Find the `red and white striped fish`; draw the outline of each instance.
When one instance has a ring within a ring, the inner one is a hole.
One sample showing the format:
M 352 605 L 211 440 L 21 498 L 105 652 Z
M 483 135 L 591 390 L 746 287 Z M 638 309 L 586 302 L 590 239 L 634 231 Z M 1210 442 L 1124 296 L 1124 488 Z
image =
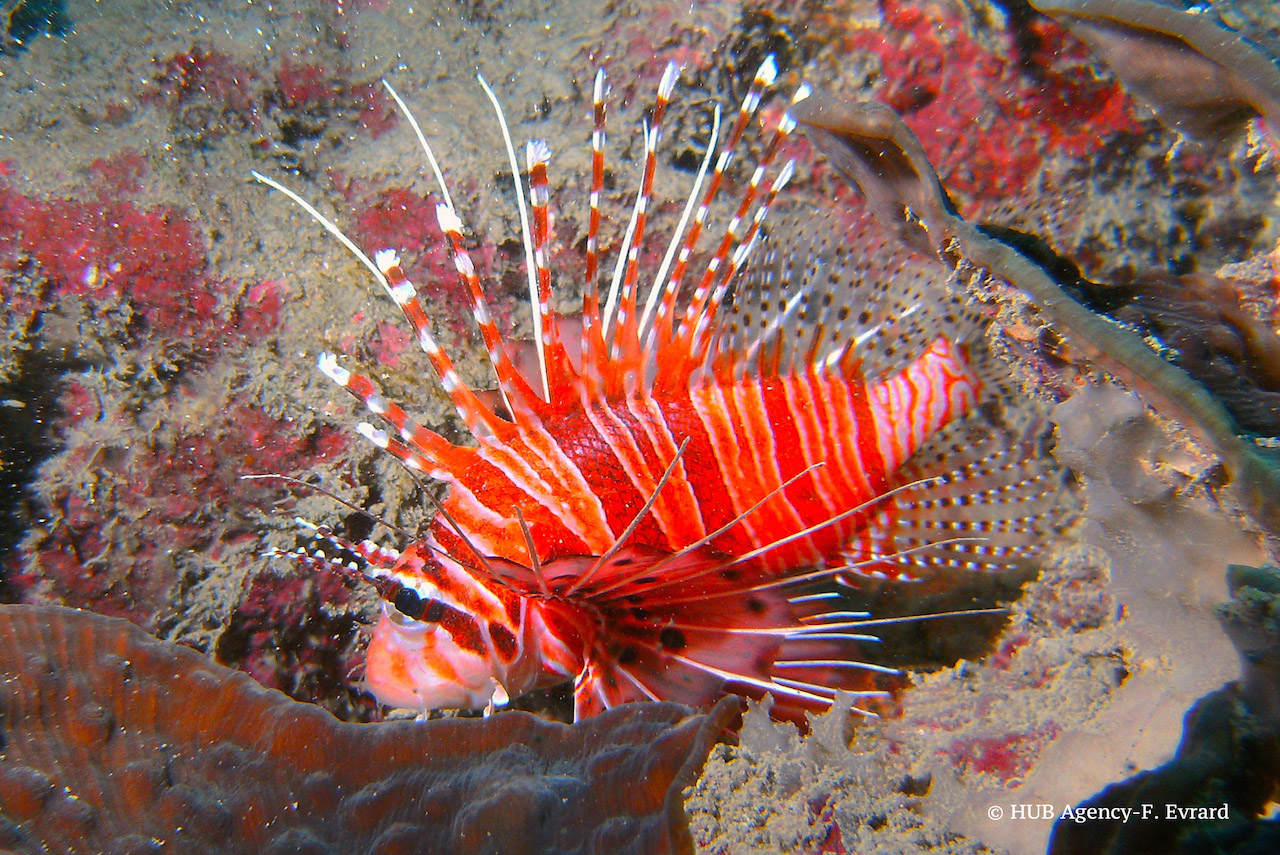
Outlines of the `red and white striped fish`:
M 366 378 L 321 355 L 320 370 L 362 401 L 383 426 L 360 423 L 359 432 L 420 474 L 449 485 L 434 524 L 400 551 L 338 541 L 326 527 L 315 532 L 357 554 L 341 571 L 373 581 L 386 601 L 367 653 L 365 683 L 382 704 L 420 709 L 488 707 L 537 688 L 573 680 L 577 718 L 632 700 L 672 700 L 700 706 L 726 692 L 775 697 L 775 714 L 796 718 L 830 706 L 841 689 L 872 699 L 883 695 L 875 675 L 893 671 L 864 661 L 858 651 L 875 621 L 841 609 L 836 580 L 856 576 L 904 578 L 940 567 L 999 568 L 1026 559 L 1055 526 L 1062 479 L 1044 450 L 1045 423 L 1013 408 L 982 355 L 981 324 L 952 294 L 940 264 L 881 249 L 873 259 L 857 256 L 858 236 L 802 224 L 811 237 L 792 244 L 764 220 L 793 171 L 773 164 L 794 123 L 785 116 L 774 130 L 713 251 L 695 278 L 696 248 L 735 152 L 775 71 L 772 58 L 761 67 L 718 150 L 719 115 L 684 216 L 642 303 L 640 263 L 663 117 L 679 73 L 668 67 L 644 134 L 644 174 L 603 309 L 597 287 L 605 138 L 604 76 L 595 78 L 593 160 L 579 353 L 565 344 L 564 321 L 550 309 L 548 147 L 539 141 L 528 145 L 529 208 L 501 110 L 525 231 L 540 376 L 526 379 L 491 318 L 482 284 L 464 247 L 463 228 L 426 140 L 398 95 L 387 86 L 417 133 L 441 187 L 438 222 L 449 239 L 506 406 L 502 416 L 463 380 L 440 346 L 394 251 L 381 250 L 371 259 L 307 202 L 269 178 L 254 176 L 289 196 L 356 254 L 403 312 L 476 444 L 462 447 L 414 421 Z M 332 560 L 303 554 L 302 561 L 328 567 Z

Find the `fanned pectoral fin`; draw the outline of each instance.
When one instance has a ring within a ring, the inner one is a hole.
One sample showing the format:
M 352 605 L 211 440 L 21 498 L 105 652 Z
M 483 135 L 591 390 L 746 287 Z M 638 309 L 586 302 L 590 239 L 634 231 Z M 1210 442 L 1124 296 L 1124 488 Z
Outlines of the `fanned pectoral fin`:
M 681 600 L 667 592 L 667 602 L 645 603 L 644 597 L 626 597 L 632 605 L 612 604 L 603 621 L 604 629 L 574 690 L 578 718 L 621 703 L 660 698 L 702 707 L 728 691 L 757 699 L 773 695 L 773 715 L 803 723 L 805 713 L 826 711 L 840 690 L 863 696 L 885 696 L 885 677 L 895 671 L 863 662 L 862 644 L 875 639 L 851 630 L 850 622 L 815 624 L 811 621 L 825 613 L 822 608 L 797 609 L 792 605 L 786 585 L 768 585 Z M 829 613 L 828 617 L 838 621 L 843 613 Z
M 994 424 L 981 409 L 938 433 L 896 473 L 895 481 L 912 485 L 897 495 L 889 507 L 848 545 L 848 573 L 867 577 L 914 578 L 936 570 L 996 571 L 1026 565 L 1079 516 L 1080 500 L 1072 473 L 1050 453 L 1054 439 L 1052 423 L 1029 412 L 1011 424 L 1002 420 Z
M 586 671 L 576 687 L 576 699 L 580 717 L 583 710 L 595 711 L 628 701 L 661 698 L 699 707 L 724 694 L 730 681 L 747 682 L 766 680 L 774 657 L 784 638 L 777 630 L 794 622 L 786 599 L 773 592 L 759 596 L 734 593 L 673 603 L 647 600 L 643 595 L 632 595 L 609 604 Z

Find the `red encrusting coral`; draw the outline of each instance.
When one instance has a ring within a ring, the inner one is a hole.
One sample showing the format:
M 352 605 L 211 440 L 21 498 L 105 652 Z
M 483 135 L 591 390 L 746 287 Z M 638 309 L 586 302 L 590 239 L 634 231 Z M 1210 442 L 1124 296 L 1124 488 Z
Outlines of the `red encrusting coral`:
M 224 54 L 196 45 L 191 50 L 172 55 L 161 63 L 156 79 L 156 96 L 168 102 L 170 107 L 174 107 L 198 95 L 208 98 L 238 112 L 247 111 L 251 106 L 248 84 L 253 74 Z
M 156 60 L 157 70 L 142 92 L 142 99 L 166 107 L 178 124 L 193 132 L 216 137 L 261 126 L 260 99 L 255 90 L 258 75 L 251 69 L 239 64 L 229 56 L 197 44 L 164 60 Z
M 359 126 L 366 130 L 373 139 L 377 139 L 400 122 L 400 114 L 395 105 L 382 87 L 373 83 L 352 85 L 351 92 L 354 98 L 363 105 L 360 113 Z
M 1041 20 L 1032 25 L 1040 43 L 1031 68 L 1022 68 L 1016 61 L 1011 37 L 1005 37 L 1002 49 L 994 49 L 974 36 L 972 27 L 958 14 L 941 5 L 918 5 L 897 0 L 884 0 L 884 27 L 848 30 L 844 43 L 848 50 L 874 54 L 880 62 L 877 97 L 899 112 L 917 134 L 948 188 L 967 199 L 1004 198 L 1014 194 L 1039 172 L 1044 159 L 1055 154 L 1084 158 L 1099 150 L 1107 137 L 1137 127 L 1130 100 L 1115 83 L 1097 80 L 1086 48 L 1050 21 Z
M 96 611 L 128 617 L 143 626 L 155 626 L 157 602 L 166 600 L 166 591 L 176 583 L 182 554 L 197 551 L 216 563 L 228 545 L 256 545 L 247 516 L 255 506 L 267 512 L 270 494 L 257 484 L 239 479 L 242 474 L 266 472 L 302 472 L 340 459 L 350 443 L 345 434 L 327 426 L 305 435 L 288 421 L 275 419 L 247 401 L 231 399 L 216 422 L 184 427 L 179 414 L 188 406 L 199 407 L 192 390 L 175 390 L 163 408 L 151 407 L 142 417 L 163 419 L 165 426 L 145 431 L 132 414 L 104 411 L 82 382 L 71 382 L 62 399 L 69 423 L 106 420 L 87 435 L 101 438 L 96 442 L 72 443 L 56 461 L 56 471 L 63 474 L 44 490 L 51 512 L 47 530 L 31 544 L 28 569 L 13 580 L 19 588 L 69 604 L 92 606 Z M 103 507 L 112 508 L 109 517 L 103 517 Z
M 392 248 L 401 253 L 416 254 L 426 249 L 440 249 L 437 259 L 432 259 L 435 267 L 443 268 L 448 259 L 447 242 L 437 223 L 434 200 L 423 197 L 423 193 L 407 187 L 392 187 L 377 192 L 366 194 L 358 206 L 353 219 L 352 233 L 358 244 L 376 248 Z
M 33 342 L 57 326 L 51 318 L 83 318 L 70 339 L 58 341 L 71 355 L 62 378 L 50 378 L 62 415 L 53 420 L 63 446 L 45 465 L 33 489 L 45 505 L 45 523 L 27 537 L 24 563 L 9 576 L 12 589 L 27 596 L 89 607 L 155 628 L 178 585 L 191 585 L 220 561 L 241 561 L 259 547 L 252 515 L 270 511 L 274 493 L 239 477 L 250 472 L 301 473 L 340 459 L 350 443 L 345 433 L 333 427 L 301 428 L 291 419 L 268 415 L 255 395 L 233 387 L 222 391 L 211 377 L 240 375 L 244 350 L 279 334 L 286 291 L 277 280 L 243 283 L 222 279 L 210 268 L 206 238 L 192 218 L 169 206 L 145 206 L 136 200 L 148 175 L 146 158 L 128 149 L 91 162 L 84 186 L 67 199 L 26 195 L 0 180 L 0 271 L 8 327 L 28 330 Z M 77 354 L 106 353 L 112 365 L 79 365 Z M 140 375 L 154 380 L 127 388 L 107 376 Z
M 332 178 L 334 185 L 353 207 L 350 223 L 351 238 L 372 252 L 390 248 L 398 253 L 407 276 L 427 298 L 444 306 L 456 307 L 456 311 L 433 319 L 437 324 L 446 324 L 458 337 L 470 338 L 473 323 L 468 309 L 472 298 L 454 263 L 448 241 L 437 222 L 436 205 L 440 200 L 435 193 L 427 195 L 412 187 L 374 188 L 369 182 L 351 180 L 336 172 Z M 504 248 L 484 239 L 467 249 L 482 281 L 494 282 Z M 378 360 L 392 366 L 403 348 L 400 339 L 384 330 L 383 337 L 389 348 L 389 352 L 376 354 Z M 501 325 L 508 321 L 511 307 L 517 301 L 504 299 L 500 296 L 492 301 L 491 309 Z M 476 192 L 474 187 L 453 187 L 453 192 L 461 198 Z M 522 270 L 513 288 L 526 288 Z M 512 269 L 515 265 L 507 264 L 503 269 Z
M 323 108 L 330 106 L 340 91 L 340 84 L 329 76 L 323 67 L 314 63 L 296 63 L 287 59 L 276 73 L 276 82 L 285 106 L 291 109 L 301 109 L 305 110 Z
M 147 162 L 144 156 L 135 149 L 125 149 L 113 156 L 94 160 L 89 167 L 93 177 L 91 186 L 96 196 L 105 199 L 124 194 L 136 194 L 142 190 L 142 180 L 147 174 Z
M 1041 748 L 1059 735 L 1059 727 L 1051 721 L 1026 730 L 994 736 L 972 736 L 955 740 L 946 752 L 949 760 L 958 767 L 966 771 L 993 776 L 1005 785 L 1026 776 Z
M 686 8 L 677 3 L 658 3 L 647 9 L 637 9 L 634 14 L 621 17 L 608 39 L 586 53 L 591 65 L 604 64 L 614 86 L 620 87 L 621 100 L 628 101 L 651 92 L 661 77 L 668 63 L 673 62 L 692 73 L 710 68 L 714 64 L 713 43 L 707 39 L 708 33 L 691 21 Z M 624 58 L 624 74 L 609 66 L 608 59 L 616 55 Z M 663 34 L 660 41 L 655 40 L 655 34 Z
M 141 92 L 141 100 L 161 106 L 169 113 L 177 130 L 206 142 L 233 133 L 264 128 L 263 116 L 272 111 L 280 111 L 276 125 L 297 129 L 294 121 L 303 115 L 314 122 L 336 111 L 349 111 L 358 116 L 356 124 L 376 139 L 399 121 L 399 116 L 376 81 L 353 79 L 349 70 L 333 70 L 318 62 L 297 62 L 287 59 L 275 70 L 245 66 L 215 50 L 198 44 L 155 63 L 156 70 Z M 317 129 L 309 128 L 302 135 L 313 136 Z
M 232 339 L 259 341 L 278 325 L 283 296 L 277 283 L 267 281 L 247 287 L 216 278 L 208 268 L 206 238 L 187 215 L 167 206 L 142 207 L 129 197 L 139 191 L 146 172 L 145 160 L 135 151 L 127 150 L 112 158 L 95 160 L 90 167 L 93 178 L 75 198 L 47 199 L 24 195 L 0 180 L 0 269 L 11 273 L 32 262 L 44 286 L 38 299 L 42 312 L 68 296 L 81 297 L 96 318 L 121 310 L 128 323 L 106 326 L 127 346 L 156 345 L 168 359 L 182 355 L 207 362 Z
M 825 832 L 821 838 L 811 842 L 804 851 L 809 855 L 844 855 L 848 852 L 843 843 L 841 828 L 835 818 L 834 799 L 832 794 L 828 793 L 810 800 L 807 806 L 809 811 L 811 824 L 819 828 L 825 827 Z
M 264 340 L 278 328 L 285 300 L 284 284 L 277 280 L 265 280 L 244 289 L 235 301 L 234 310 L 234 329 L 244 339 L 251 342 Z

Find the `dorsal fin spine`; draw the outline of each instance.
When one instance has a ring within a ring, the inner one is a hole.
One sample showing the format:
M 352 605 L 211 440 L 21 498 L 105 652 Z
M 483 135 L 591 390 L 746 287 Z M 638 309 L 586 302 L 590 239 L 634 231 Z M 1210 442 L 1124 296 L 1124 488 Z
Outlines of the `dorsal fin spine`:
M 318 367 L 326 376 L 360 400 L 370 412 L 384 419 L 396 429 L 404 440 L 426 457 L 437 460 L 448 459 L 455 447 L 443 437 L 413 421 L 400 406 L 386 399 L 373 381 L 361 374 L 350 371 L 338 365 L 334 354 L 325 352 L 318 357 Z
M 713 334 L 711 321 L 717 314 L 735 274 L 742 266 L 755 245 L 760 228 L 780 192 L 791 179 L 795 163 L 789 160 L 773 181 L 764 199 L 752 218 L 751 223 L 725 268 L 693 331 L 693 342 L 690 348 L 691 364 L 700 366 Z
M 525 253 L 531 305 L 536 307 L 539 301 L 532 240 L 524 187 L 520 174 L 518 161 L 503 110 L 495 94 L 482 75 L 477 74 L 477 79 L 494 109 L 504 142 L 513 181 L 521 225 L 522 240 Z M 534 310 L 533 321 L 543 400 L 549 400 L 549 388 L 547 375 L 546 356 L 542 343 L 541 314 Z
M 533 253 L 537 283 L 537 299 L 532 311 L 541 318 L 539 347 L 543 355 L 548 393 L 548 402 L 557 408 L 563 407 L 571 385 L 577 380 L 577 375 L 569 361 L 561 336 L 558 318 L 551 307 L 552 295 L 551 274 L 548 257 L 550 240 L 548 165 L 551 153 L 549 147 L 543 141 L 531 141 L 527 148 L 527 164 L 529 173 L 531 206 L 533 213 Z
M 416 290 L 404 273 L 394 252 L 384 251 L 377 254 L 376 260 L 383 275 L 390 286 L 390 293 L 410 324 L 422 349 L 430 361 L 441 383 L 467 427 L 477 437 L 491 436 L 502 431 L 504 424 L 459 376 L 451 360 L 438 345 L 430 331 L 429 321 L 416 295 Z
M 667 275 L 682 245 L 681 241 L 698 200 L 698 194 L 706 178 L 719 138 L 721 115 L 720 106 L 716 105 L 713 110 L 711 130 L 700 166 L 680 218 L 670 240 L 667 250 L 655 275 L 640 324 L 640 333 L 644 340 L 644 350 L 649 353 L 655 346 L 657 325 L 654 314 L 656 310 L 665 319 L 669 320 L 674 310 L 678 292 L 675 282 L 669 279 Z
M 517 422 L 525 425 L 538 422 L 535 407 L 540 401 L 514 367 L 488 308 L 488 303 L 473 263 L 463 243 L 462 222 L 454 210 L 442 202 L 436 208 L 437 222 L 449 241 L 455 268 L 472 297 L 472 313 L 481 332 L 491 364 L 494 368 L 505 403 Z
M 657 162 L 656 150 L 660 140 L 666 111 L 679 75 L 679 67 L 670 62 L 665 69 L 651 117 L 649 129 L 645 137 L 645 157 L 643 174 L 637 200 L 637 215 L 634 236 L 627 253 L 626 266 L 622 289 L 622 296 L 612 352 L 612 358 L 638 367 L 642 360 L 639 337 L 638 290 L 639 259 L 643 248 L 648 214 Z
M 600 198 L 603 191 L 605 154 L 607 105 L 604 98 L 606 82 L 605 70 L 601 67 L 596 74 L 593 91 L 592 170 L 588 218 L 586 272 L 583 292 L 581 374 L 582 380 L 589 397 L 594 400 L 602 397 L 603 377 L 605 354 L 599 296 L 599 234 L 602 217 L 600 209 Z
M 690 260 L 712 205 L 723 181 L 725 171 L 732 159 L 734 150 L 741 139 L 765 89 L 772 84 L 776 76 L 776 63 L 770 54 L 757 71 L 747 95 L 740 106 L 734 123 L 723 144 L 708 186 L 695 214 L 693 223 L 678 254 L 676 265 L 665 288 L 674 295 L 678 293 Z M 675 323 L 673 298 L 671 312 L 664 313 L 660 307 L 655 323 L 654 352 L 660 354 L 665 351 L 674 334 Z

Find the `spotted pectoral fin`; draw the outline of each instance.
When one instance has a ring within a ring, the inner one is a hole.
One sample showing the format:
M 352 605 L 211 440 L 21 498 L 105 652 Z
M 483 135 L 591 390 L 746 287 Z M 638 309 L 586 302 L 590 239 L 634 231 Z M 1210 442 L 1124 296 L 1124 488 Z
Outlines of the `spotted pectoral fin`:
M 642 595 L 632 595 L 606 605 L 602 630 L 574 693 L 579 717 L 628 701 L 660 698 L 700 706 L 722 695 L 731 680 L 765 680 L 783 638 L 773 631 L 792 622 L 786 599 L 774 594 L 757 597 L 734 593 L 726 595 L 693 598 L 680 602 L 651 602 Z
M 740 275 L 732 304 L 726 307 L 717 330 L 719 350 L 737 354 L 749 369 L 765 377 L 827 364 L 848 352 L 866 381 L 873 384 L 900 371 L 927 351 L 941 336 L 959 344 L 981 337 L 981 316 L 953 292 L 951 272 L 931 255 L 913 254 L 868 216 L 828 215 L 816 224 L 814 212 L 807 207 L 780 211 L 766 230 L 759 251 Z
M 1050 453 L 1055 438 L 1050 421 L 1027 411 L 1011 421 L 988 406 L 941 430 L 895 474 L 892 486 L 907 485 L 846 545 L 846 573 L 857 577 L 914 579 L 936 570 L 995 571 L 1026 565 L 1079 516 L 1080 500 L 1073 475 Z

